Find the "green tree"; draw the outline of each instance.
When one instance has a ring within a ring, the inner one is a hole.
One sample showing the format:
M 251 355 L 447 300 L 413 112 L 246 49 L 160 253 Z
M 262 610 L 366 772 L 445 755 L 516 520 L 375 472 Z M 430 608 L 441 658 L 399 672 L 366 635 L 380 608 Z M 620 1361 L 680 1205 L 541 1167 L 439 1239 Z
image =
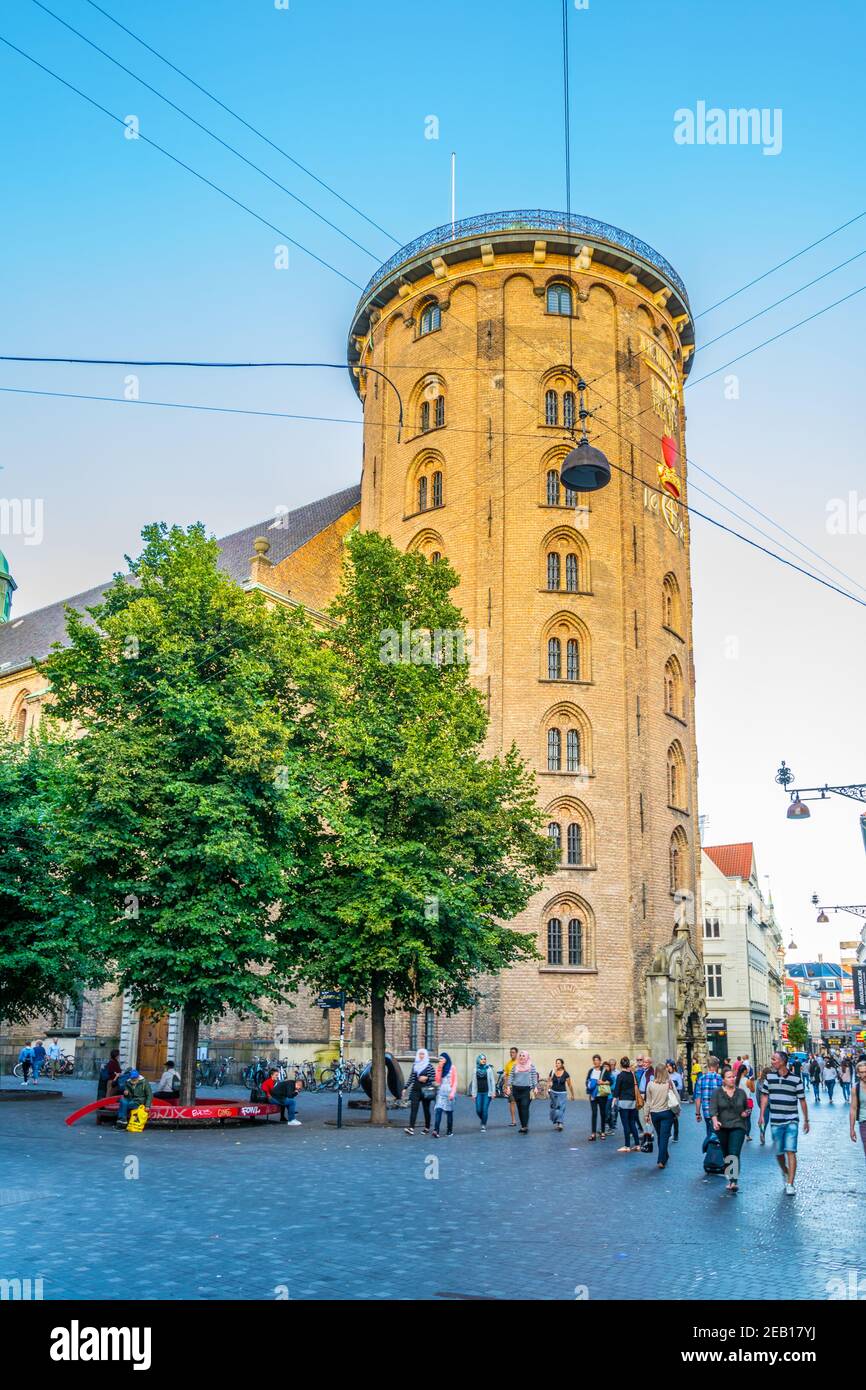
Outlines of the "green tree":
M 798 1011 L 788 1019 L 788 1041 L 793 1048 L 799 1051 L 805 1049 L 808 1038 L 808 1025 Z
M 76 996 L 85 986 L 101 984 L 105 977 L 90 904 L 71 889 L 67 869 L 68 847 L 61 828 L 61 811 L 67 797 L 71 771 L 71 744 L 61 736 L 42 734 L 17 743 L 6 730 L 0 731 L 0 1018 L 19 1024 L 38 1013 L 57 1013 L 65 996 Z
M 95 907 L 112 971 L 135 1004 L 162 1013 L 183 1009 L 182 1101 L 193 1100 L 199 1025 L 229 1010 L 261 1012 L 265 1002 L 284 997 L 289 959 L 275 922 L 305 833 L 304 727 L 298 685 L 314 685 L 316 655 L 300 613 L 268 608 L 260 594 L 247 594 L 218 568 L 218 546 L 198 524 L 186 530 L 154 523 L 143 530 L 144 550 L 126 578 L 119 576 L 89 616 L 68 612 L 68 647 L 54 652 L 42 667 L 55 692 L 57 715 L 81 727 L 67 813 L 75 848 L 76 883 Z
M 317 780 L 323 789 L 322 830 L 299 866 L 289 935 L 294 941 L 295 977 L 318 988 L 341 987 L 354 1000 L 370 1002 L 373 1064 L 373 1123 L 385 1123 L 385 1001 L 401 1007 L 429 1006 L 448 1013 L 471 1005 L 478 997 L 478 979 L 538 953 L 533 939 L 502 924 L 520 912 L 553 864 L 550 841 L 541 832 L 535 780 L 513 747 L 502 756 L 485 757 L 482 750 L 488 723 L 482 697 L 470 681 L 469 640 L 462 614 L 450 597 L 458 577 L 445 561 L 430 563 L 418 554 L 404 555 L 377 533 L 354 533 L 349 539 L 342 591 L 328 612 L 333 626 L 322 634 L 334 661 L 331 702 L 318 708 Z

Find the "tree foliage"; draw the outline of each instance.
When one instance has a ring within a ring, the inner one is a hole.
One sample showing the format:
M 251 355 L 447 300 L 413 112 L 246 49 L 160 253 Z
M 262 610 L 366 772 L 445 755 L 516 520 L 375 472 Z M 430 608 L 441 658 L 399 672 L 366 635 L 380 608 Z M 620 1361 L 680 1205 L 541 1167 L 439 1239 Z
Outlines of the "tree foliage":
M 60 735 L 44 735 L 17 742 L 4 730 L 0 731 L 0 1018 L 19 1024 L 36 1014 L 57 1014 L 65 996 L 77 997 L 84 987 L 100 984 L 106 977 L 90 902 L 72 889 L 68 874 L 70 846 L 63 830 L 62 808 L 67 800 L 72 764 L 72 744 Z
M 333 624 L 323 635 L 334 661 L 335 694 L 327 721 L 318 721 L 319 778 L 329 789 L 322 833 L 298 869 L 301 880 L 291 924 L 297 976 L 317 986 L 340 986 L 354 999 L 390 1000 L 407 1008 L 427 1005 L 448 1013 L 473 1004 L 478 996 L 479 978 L 537 954 L 534 940 L 504 924 L 521 911 L 553 863 L 550 842 L 541 832 L 534 777 L 513 747 L 501 756 L 484 756 L 487 718 L 482 697 L 471 681 L 469 661 L 446 658 L 470 647 L 463 617 L 450 595 L 458 579 L 448 563 L 399 552 L 390 541 L 370 531 L 350 536 L 342 591 L 328 613 Z
M 274 911 L 296 866 L 305 816 L 305 783 L 301 774 L 303 730 L 297 675 L 316 654 L 301 615 L 268 608 L 260 595 L 246 593 L 218 568 L 218 546 L 199 525 L 184 529 L 154 524 L 143 530 L 144 550 L 88 615 L 68 612 L 69 647 L 54 652 L 44 664 L 60 717 L 80 727 L 67 818 L 74 844 L 76 883 L 94 904 L 113 971 L 134 1002 L 160 1013 L 181 1009 L 191 1026 L 229 1010 L 260 1012 L 264 1001 L 284 996 L 289 965 L 285 943 L 274 929 Z

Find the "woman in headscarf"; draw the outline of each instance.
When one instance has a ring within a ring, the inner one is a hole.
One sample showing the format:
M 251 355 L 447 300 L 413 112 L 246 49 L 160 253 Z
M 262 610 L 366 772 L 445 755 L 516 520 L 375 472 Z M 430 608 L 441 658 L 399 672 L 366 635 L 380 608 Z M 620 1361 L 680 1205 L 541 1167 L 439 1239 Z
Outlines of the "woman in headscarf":
M 528 1052 L 524 1050 L 518 1053 L 517 1060 L 509 1078 L 508 1094 L 513 1097 L 517 1108 L 520 1125 L 519 1132 L 525 1135 L 528 1131 L 529 1111 L 531 1101 L 537 1092 L 538 1073 Z
M 435 1073 L 436 1095 L 432 1136 L 438 1138 L 443 1115 L 447 1116 L 447 1137 L 451 1137 L 453 1130 L 453 1109 L 457 1086 L 457 1073 L 449 1054 L 443 1051 Z
M 493 1068 L 488 1062 L 485 1054 L 479 1054 L 475 1061 L 475 1067 L 470 1082 L 469 1093 L 475 1100 L 475 1109 L 480 1121 L 481 1133 L 486 1131 L 490 1103 L 495 1094 L 496 1080 Z
M 431 1102 L 435 1094 L 434 1081 L 434 1069 L 427 1049 L 419 1048 L 416 1053 L 411 1075 L 406 1089 L 410 1103 L 410 1114 L 409 1123 L 404 1132 L 413 1136 L 419 1105 L 423 1107 L 424 1121 L 423 1134 L 429 1134 L 431 1124 Z

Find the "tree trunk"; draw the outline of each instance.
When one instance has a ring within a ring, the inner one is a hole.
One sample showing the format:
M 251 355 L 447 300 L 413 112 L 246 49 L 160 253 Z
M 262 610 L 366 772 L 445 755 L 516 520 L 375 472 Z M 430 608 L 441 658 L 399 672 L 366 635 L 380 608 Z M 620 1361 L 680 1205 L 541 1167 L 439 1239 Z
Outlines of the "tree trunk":
M 183 1020 L 183 1031 L 179 1070 L 181 1079 L 180 1104 L 191 1105 L 195 1103 L 196 1070 L 199 1029 L 199 1018 L 184 1011 Z
M 385 1045 L 385 999 L 384 986 L 377 977 L 374 977 L 371 994 L 372 1067 L 371 1072 L 372 1093 L 371 1102 L 371 1125 L 387 1125 Z

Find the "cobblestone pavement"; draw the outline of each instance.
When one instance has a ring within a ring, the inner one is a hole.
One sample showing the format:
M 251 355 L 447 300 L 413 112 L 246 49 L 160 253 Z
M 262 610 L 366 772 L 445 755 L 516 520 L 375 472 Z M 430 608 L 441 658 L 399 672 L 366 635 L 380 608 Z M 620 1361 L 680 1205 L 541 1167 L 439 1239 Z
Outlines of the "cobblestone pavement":
M 545 1101 L 534 1103 L 528 1137 L 509 1127 L 506 1103 L 495 1101 L 487 1134 L 479 1133 L 470 1100 L 459 1099 L 452 1139 L 404 1136 L 405 1111 L 394 1112 L 389 1131 L 372 1130 L 350 1110 L 348 1128 L 334 1129 L 335 1097 L 306 1096 L 300 1108 L 302 1127 L 262 1126 L 200 1131 L 146 1130 L 138 1137 L 84 1120 L 68 1128 L 63 1117 L 93 1096 L 93 1083 L 65 1081 L 63 1099 L 0 1105 L 0 1277 L 43 1278 L 46 1299 L 487 1298 L 573 1299 L 582 1285 L 590 1298 L 722 1298 L 826 1299 L 828 1280 L 866 1274 L 866 1166 L 861 1145 L 851 1144 L 843 1105 L 812 1107 L 813 1133 L 801 1137 L 797 1196 L 787 1198 L 770 1146 L 746 1145 L 740 1195 L 729 1197 L 722 1178 L 705 1179 L 701 1164 L 702 1128 L 686 1108 L 668 1169 L 660 1172 L 654 1156 L 617 1154 L 619 1138 L 588 1144 L 588 1104 L 569 1104 L 565 1132 L 552 1131 Z M 438 1179 L 428 1178 L 432 1159 L 438 1160 Z

